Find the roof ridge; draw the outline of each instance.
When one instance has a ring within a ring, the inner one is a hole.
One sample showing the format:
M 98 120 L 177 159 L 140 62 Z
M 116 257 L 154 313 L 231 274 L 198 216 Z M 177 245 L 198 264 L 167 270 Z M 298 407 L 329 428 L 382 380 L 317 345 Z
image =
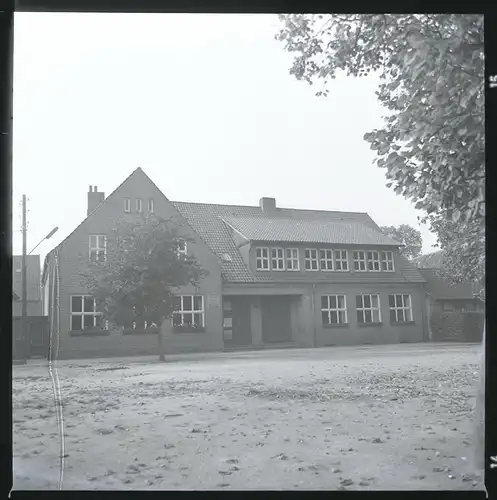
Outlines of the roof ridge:
M 205 205 L 222 207 L 231 208 L 253 208 L 260 209 L 259 205 L 246 205 L 226 204 L 222 203 L 202 202 L 196 202 L 173 200 L 169 200 L 173 203 L 195 205 Z M 361 215 L 365 215 L 369 216 L 368 212 L 357 212 L 337 210 L 314 209 L 304 208 L 282 207 L 277 207 L 277 210 L 301 211 L 310 212 L 331 213 L 352 214 Z

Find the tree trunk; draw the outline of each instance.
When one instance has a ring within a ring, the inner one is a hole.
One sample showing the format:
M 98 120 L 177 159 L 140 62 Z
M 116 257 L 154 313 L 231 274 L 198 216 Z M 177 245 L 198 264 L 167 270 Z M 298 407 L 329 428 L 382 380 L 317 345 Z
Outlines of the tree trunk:
M 162 318 L 159 323 L 158 330 L 159 328 L 158 335 L 159 355 L 159 361 L 164 362 L 165 362 L 165 353 L 164 346 L 163 331 L 163 327 L 164 319 Z
M 474 440 L 475 464 L 478 469 L 485 469 L 485 322 L 484 324 L 482 350 L 480 364 L 480 375 L 476 397 L 475 412 L 475 433 Z

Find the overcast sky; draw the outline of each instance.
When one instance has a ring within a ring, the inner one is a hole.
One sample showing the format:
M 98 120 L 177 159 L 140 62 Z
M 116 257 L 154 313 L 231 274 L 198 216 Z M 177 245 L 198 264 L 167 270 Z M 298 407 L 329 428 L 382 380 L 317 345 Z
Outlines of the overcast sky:
M 289 75 L 291 57 L 274 38 L 279 23 L 275 15 L 63 14 L 15 13 L 13 195 L 14 254 L 21 253 L 21 196 L 28 195 L 28 251 L 56 225 L 59 233 L 38 247 L 42 258 L 85 218 L 88 186 L 95 185 L 108 196 L 136 167 L 140 165 L 170 200 L 248 205 L 257 205 L 261 196 L 275 197 L 279 207 L 368 212 L 379 225 L 409 224 L 422 230 L 425 252 L 429 252 L 437 239 L 418 223 L 413 204 L 386 187 L 384 171 L 372 164 L 375 156 L 362 136 L 381 124 L 382 111 L 374 93 L 378 82 L 375 78 L 338 77 L 330 86 L 329 98 L 315 98 L 315 89 Z

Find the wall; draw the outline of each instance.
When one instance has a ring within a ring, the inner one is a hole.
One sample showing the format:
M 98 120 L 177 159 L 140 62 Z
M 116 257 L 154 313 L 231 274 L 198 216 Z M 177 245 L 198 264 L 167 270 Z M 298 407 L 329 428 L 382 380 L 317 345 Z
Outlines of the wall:
M 355 285 L 316 285 L 315 294 L 315 303 L 316 345 L 321 346 L 365 344 L 375 344 L 405 342 L 422 342 L 427 335 L 424 312 L 424 292 L 421 286 L 414 284 L 380 284 L 372 285 L 366 284 L 359 287 Z M 348 326 L 325 327 L 322 323 L 321 312 L 321 296 L 328 294 L 346 294 Z M 382 324 L 373 326 L 358 325 L 355 299 L 356 295 L 365 293 L 379 294 Z M 412 298 L 412 307 L 414 320 L 414 324 L 390 324 L 388 294 L 400 294 L 410 294 Z
M 222 284 L 218 258 L 190 227 L 186 225 L 174 208 L 153 183 L 142 173 L 138 171 L 131 176 L 89 217 L 67 239 L 60 248 L 60 318 L 59 359 L 78 357 L 144 354 L 152 354 L 156 352 L 157 336 L 153 334 L 90 336 L 73 336 L 70 332 L 70 296 L 87 293 L 83 285 L 80 273 L 87 269 L 89 241 L 89 234 L 109 234 L 116 220 L 136 220 L 135 203 L 136 198 L 143 198 L 143 212 L 147 211 L 149 198 L 154 198 L 154 213 L 166 219 L 172 216 L 182 221 L 181 232 L 183 236 L 193 238 L 193 242 L 188 242 L 188 252 L 196 256 L 201 266 L 209 271 L 209 275 L 202 279 L 198 291 L 188 287 L 181 292 L 185 294 L 195 293 L 204 295 L 206 311 L 206 328 L 205 332 L 187 333 L 172 333 L 165 349 L 174 352 L 213 350 L 221 349 L 223 345 L 222 334 Z M 124 200 L 127 197 L 131 198 L 131 214 L 124 214 Z
M 323 283 L 312 285 L 282 285 L 230 286 L 225 289 L 230 295 L 243 294 L 268 295 L 293 295 L 291 309 L 292 341 L 303 347 L 408 342 L 428 341 L 428 327 L 424 300 L 425 294 L 421 284 L 414 283 L 350 284 Z M 346 294 L 348 326 L 325 327 L 322 322 L 321 311 L 321 295 Z M 382 319 L 382 324 L 377 326 L 363 326 L 358 324 L 355 303 L 355 296 L 364 293 L 379 294 Z M 411 294 L 414 324 L 390 324 L 388 294 L 401 294 Z M 259 328 L 257 321 L 260 317 L 260 310 L 252 314 L 252 335 L 258 342 L 263 335 L 253 328 Z
M 253 345 L 258 346 L 263 345 L 262 319 L 261 304 L 260 297 L 256 296 L 251 298 L 251 309 L 250 324 L 252 336 L 252 341 Z

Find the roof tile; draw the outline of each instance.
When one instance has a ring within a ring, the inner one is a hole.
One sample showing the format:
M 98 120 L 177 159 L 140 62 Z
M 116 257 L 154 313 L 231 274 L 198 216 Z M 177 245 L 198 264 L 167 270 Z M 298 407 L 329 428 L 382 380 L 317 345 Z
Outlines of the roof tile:
M 311 243 L 361 245 L 377 245 L 400 246 L 399 242 L 395 241 L 381 232 L 356 221 L 303 220 L 303 219 L 275 217 L 240 217 L 226 216 L 221 218 L 250 241 L 267 241 L 301 243 Z

